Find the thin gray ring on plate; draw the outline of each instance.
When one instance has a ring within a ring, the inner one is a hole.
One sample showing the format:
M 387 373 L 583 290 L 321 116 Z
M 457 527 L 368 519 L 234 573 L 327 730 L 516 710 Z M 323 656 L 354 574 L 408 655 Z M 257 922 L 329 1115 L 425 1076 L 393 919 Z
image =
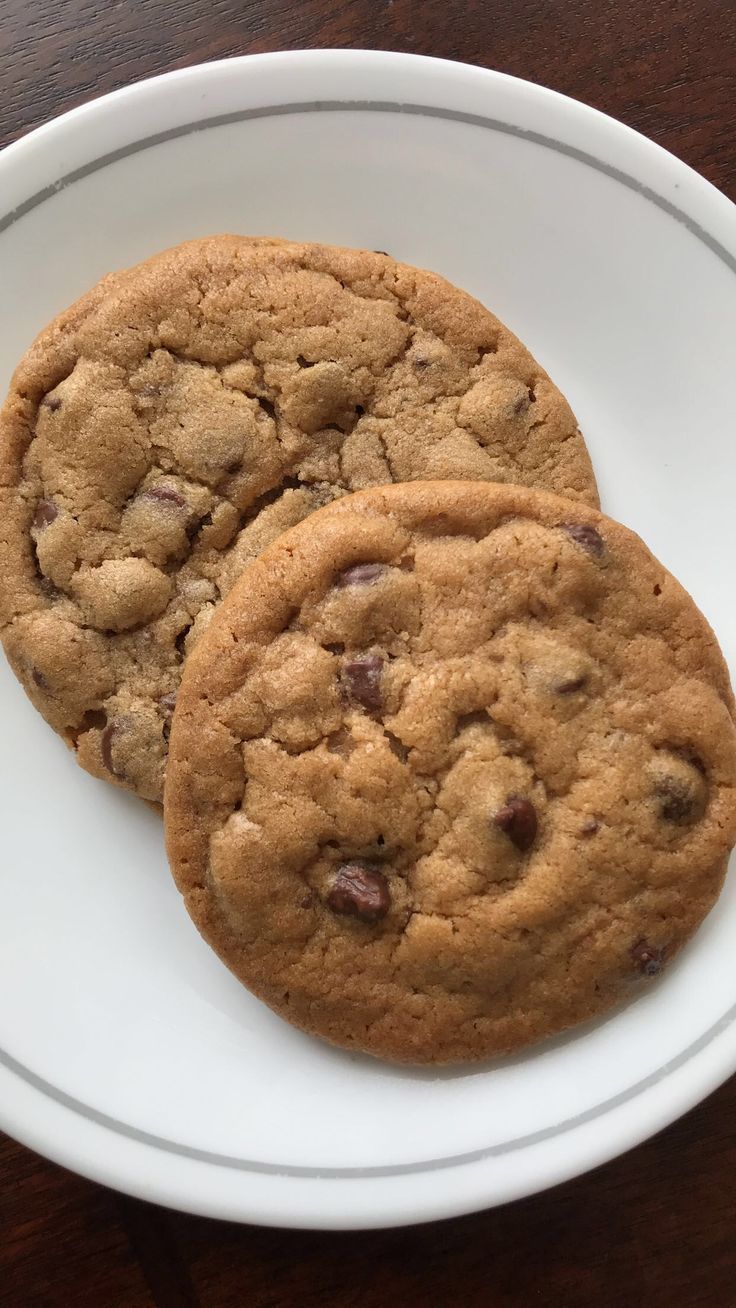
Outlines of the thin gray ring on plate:
M 548 1127 L 505 1142 L 461 1154 L 412 1163 L 367 1167 L 316 1167 L 283 1165 L 239 1158 L 186 1145 L 126 1124 L 86 1104 L 54 1086 L 0 1050 L 0 1064 L 61 1105 L 97 1124 L 138 1143 L 189 1159 L 226 1168 L 261 1174 L 316 1179 L 366 1179 L 407 1175 L 466 1165 L 489 1158 L 502 1156 L 548 1140 L 589 1122 L 633 1099 L 643 1091 L 657 1084 L 708 1045 L 715 1036 L 727 1028 L 736 1016 L 735 1006 L 683 1052 L 633 1086 L 582 1113 Z
M 610 177 L 653 203 L 684 226 L 714 253 L 731 271 L 736 273 L 736 257 L 685 212 L 633 177 L 586 152 L 551 137 L 482 115 L 412 103 L 355 100 L 351 101 L 317 101 L 297 102 L 237 111 L 180 125 L 138 140 L 91 161 L 44 188 L 0 218 L 0 233 L 43 202 L 75 182 L 117 161 L 149 148 L 196 132 L 255 119 L 313 112 L 380 112 L 432 117 L 477 126 L 543 146 L 581 162 Z
M 92 1122 L 139 1143 L 200 1162 L 256 1173 L 300 1178 L 353 1179 L 406 1175 L 463 1165 L 516 1151 L 552 1138 L 580 1126 L 633 1099 L 688 1062 L 736 1019 L 736 1004 L 687 1049 L 635 1085 L 592 1108 L 552 1126 L 503 1143 L 457 1155 L 415 1163 L 359 1168 L 303 1167 L 264 1163 L 198 1149 L 140 1130 L 103 1113 L 54 1086 L 0 1049 L 0 1063 L 35 1089 Z M 121 159 L 170 140 L 204 130 L 259 118 L 311 112 L 366 111 L 409 114 L 445 119 L 481 127 L 538 144 L 579 161 L 608 176 L 647 199 L 684 226 L 731 270 L 736 274 L 736 257 L 682 210 L 629 175 L 587 153 L 553 138 L 484 116 L 428 106 L 377 101 L 313 101 L 239 111 L 185 124 L 131 143 L 86 164 L 46 187 L 0 219 L 0 233 L 8 228 L 26 214 L 73 183 Z

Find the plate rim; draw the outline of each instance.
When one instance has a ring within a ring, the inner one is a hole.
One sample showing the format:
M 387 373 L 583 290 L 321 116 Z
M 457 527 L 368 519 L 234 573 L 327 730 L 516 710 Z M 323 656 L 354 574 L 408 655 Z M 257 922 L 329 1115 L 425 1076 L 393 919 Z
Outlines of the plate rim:
M 235 56 L 192 65 L 133 81 L 115 90 L 90 99 L 38 125 L 0 150 L 0 176 L 7 185 L 17 167 L 33 170 L 40 160 L 44 164 L 48 146 L 58 151 L 64 140 L 89 128 L 125 125 L 125 116 L 117 113 L 119 106 L 132 110 L 145 100 L 181 87 L 197 91 L 197 83 L 227 78 L 236 86 L 238 74 L 262 74 L 265 88 L 271 75 L 297 67 L 316 74 L 346 73 L 345 86 L 352 86 L 352 78 L 359 73 L 422 76 L 435 96 L 479 92 L 481 100 L 491 85 L 501 97 L 536 103 L 558 117 L 568 141 L 524 128 L 514 134 L 558 146 L 574 157 L 586 155 L 585 145 L 592 133 L 604 139 L 614 158 L 623 153 L 630 165 L 643 163 L 647 172 L 656 171 L 666 196 L 652 189 L 635 171 L 629 172 L 591 152 L 585 161 L 645 194 L 691 228 L 708 245 L 722 246 L 728 266 L 736 273 L 736 205 L 722 191 L 678 156 L 637 130 L 593 106 L 541 84 L 481 66 L 424 55 L 368 49 L 313 48 Z M 413 105 L 401 94 L 388 109 L 438 109 L 439 105 Z M 365 107 L 352 94 L 339 98 L 353 103 L 341 107 Z M 59 190 L 64 174 L 49 187 L 49 194 Z M 184 134 L 198 123 L 194 120 L 172 135 Z M 309 108 L 327 103 L 321 94 Z M 674 203 L 674 199 L 687 200 L 687 209 Z M 701 221 L 701 215 L 709 219 L 710 232 Z M 493 119 L 493 126 L 502 127 L 503 120 Z M 289 111 L 298 113 L 298 106 L 288 104 Z M 699 210 L 698 216 L 687 212 L 695 207 Z M 158 134 L 148 134 L 150 144 Z M 206 102 L 207 90 L 199 98 Z
M 625 1113 L 606 1141 L 585 1140 L 584 1150 L 569 1150 L 576 1157 L 555 1156 L 555 1150 L 531 1182 L 526 1175 L 492 1193 L 493 1175 L 480 1186 L 489 1190 L 479 1199 L 477 1183 L 451 1197 L 447 1190 L 440 1200 L 418 1193 L 391 1202 L 382 1194 L 375 1213 L 345 1212 L 342 1178 L 320 1177 L 320 1187 L 328 1189 L 321 1202 L 307 1213 L 293 1175 L 279 1175 L 283 1195 L 274 1199 L 256 1193 L 258 1173 L 248 1172 L 249 1194 L 221 1198 L 209 1185 L 206 1198 L 201 1191 L 202 1173 L 173 1185 L 149 1166 L 130 1176 L 118 1150 L 109 1151 L 110 1127 L 87 1120 L 105 1138 L 109 1155 L 116 1153 L 115 1164 L 100 1161 L 99 1143 L 81 1140 L 87 1132 L 72 1128 L 66 1140 L 56 1139 L 49 1117 L 60 1121 L 57 1110 L 77 1119 L 80 1115 L 62 1102 L 56 1103 L 50 1114 L 48 1095 L 40 1109 L 34 1097 L 43 1094 L 31 1081 L 27 1113 L 18 1092 L 19 1075 L 5 1063 L 0 1064 L 0 1085 L 8 1091 L 0 1107 L 0 1125 L 17 1138 L 67 1166 L 105 1184 L 193 1212 L 268 1225 L 310 1226 L 321 1229 L 401 1225 L 447 1217 L 514 1200 L 578 1175 L 629 1149 L 681 1115 L 736 1071 L 736 1026 L 718 1024 L 707 1048 L 699 1050 L 689 1064 L 689 1081 L 668 1063 L 654 1084 L 636 1098 L 639 1112 L 636 1121 L 626 1122 L 625 1103 L 606 1114 L 606 1121 Z M 358 67 L 367 81 L 406 74 L 421 82 L 427 74 L 444 79 L 442 99 L 451 99 L 469 88 L 490 100 L 519 97 L 531 106 L 532 118 L 540 105 L 548 111 L 552 105 L 575 141 L 564 152 L 580 158 L 586 154 L 578 142 L 603 135 L 609 143 L 616 138 L 624 154 L 633 151 L 637 167 L 650 165 L 679 202 L 657 194 L 635 172 L 625 173 L 616 164 L 601 169 L 647 195 L 688 227 L 736 274 L 736 207 L 703 177 L 652 141 L 599 111 L 546 88 L 483 68 L 420 56 L 358 50 L 283 51 L 198 64 L 134 83 L 88 102 L 36 128 L 0 153 L 0 179 L 42 171 L 66 135 L 75 146 L 105 132 L 106 116 L 114 123 L 121 108 L 145 102 L 172 88 L 193 88 L 261 68 L 271 72 L 297 65 L 314 73 L 347 72 L 351 80 Z M 473 122 L 473 111 L 411 101 L 385 102 L 384 108 L 406 112 L 440 110 L 439 116 Z M 72 170 L 68 178 L 55 179 L 36 202 L 44 199 L 92 168 Z M 548 144 L 556 140 L 516 123 L 512 134 Z M 391 1188 L 394 1176 L 350 1178 L 370 1188 Z M 160 1166 L 163 1150 L 142 1140 L 128 1142 L 146 1150 Z M 187 1168 L 223 1170 L 223 1164 L 187 1158 Z M 163 140 L 195 129 L 190 122 L 164 134 Z M 461 1161 L 442 1171 L 478 1167 L 481 1160 Z M 564 1133 L 567 1142 L 593 1124 L 585 1123 Z M 368 101 L 341 101 L 341 108 L 368 108 Z M 302 112 L 309 101 L 284 106 L 290 112 Z M 487 126 L 502 126 L 502 121 L 487 116 Z M 12 221 L 32 207 L 21 204 Z M 113 160 L 107 155 L 95 163 L 100 168 Z M 239 118 L 267 111 L 240 111 Z M 15 1100 L 15 1116 L 5 1106 Z M 706 217 L 716 232 L 702 226 Z M 46 1129 L 38 1120 L 46 1111 Z M 204 115 L 216 125 L 218 115 Z M 596 156 L 585 161 L 602 164 Z M 138 148 L 154 143 L 150 137 Z

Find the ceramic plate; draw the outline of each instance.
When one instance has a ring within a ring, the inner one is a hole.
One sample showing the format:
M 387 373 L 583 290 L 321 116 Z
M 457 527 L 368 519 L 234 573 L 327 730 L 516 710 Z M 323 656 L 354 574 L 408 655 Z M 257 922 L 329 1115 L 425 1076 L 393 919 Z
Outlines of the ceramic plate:
M 0 156 L 0 383 L 45 321 L 106 273 L 186 238 L 221 231 L 277 235 L 387 250 L 403 260 L 435 269 L 478 296 L 521 336 L 571 400 L 589 443 L 606 509 L 639 532 L 691 591 L 715 627 L 733 669 L 736 652 L 736 608 L 723 578 L 736 553 L 733 351 L 736 338 L 736 209 L 681 162 L 621 125 L 544 89 L 476 68 L 395 54 L 315 51 L 216 62 L 144 82 L 85 106 L 39 129 Z M 692 1106 L 736 1069 L 736 879 L 673 969 L 638 1001 L 595 1024 L 517 1057 L 461 1071 L 411 1071 L 338 1052 L 289 1028 L 238 985 L 196 934 L 169 879 L 159 819 L 145 805 L 86 776 L 30 706 L 4 664 L 0 670 L 3 853 L 0 943 L 0 1126 L 30 1146 L 80 1173 L 150 1200 L 232 1220 L 307 1227 L 354 1227 L 412 1223 L 506 1202 L 569 1178 L 633 1146 Z

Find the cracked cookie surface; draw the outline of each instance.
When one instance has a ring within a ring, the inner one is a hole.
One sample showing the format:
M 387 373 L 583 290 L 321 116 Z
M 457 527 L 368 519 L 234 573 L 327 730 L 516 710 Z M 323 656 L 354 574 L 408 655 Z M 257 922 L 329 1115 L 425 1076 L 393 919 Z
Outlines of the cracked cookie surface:
M 170 718 L 183 663 L 222 596 L 250 560 L 283 530 L 344 492 L 391 481 L 449 477 L 502 480 L 541 485 L 596 504 L 595 483 L 584 443 L 567 403 L 521 344 L 482 305 L 439 278 L 375 253 L 221 236 L 184 245 L 104 281 L 43 332 L 17 369 L 0 422 L 0 629 L 10 662 L 32 700 L 89 771 L 156 801 L 161 799 Z
M 199 930 L 243 983 L 290 1021 L 335 1043 L 400 1061 L 437 1063 L 477 1059 L 513 1050 L 602 1012 L 651 982 L 691 935 L 717 898 L 736 831 L 736 734 L 728 675 L 715 637 L 690 598 L 634 534 L 588 507 L 535 491 L 483 483 L 419 482 L 364 491 L 326 507 L 271 545 L 232 589 L 186 665 L 174 723 L 164 805 L 172 873 Z

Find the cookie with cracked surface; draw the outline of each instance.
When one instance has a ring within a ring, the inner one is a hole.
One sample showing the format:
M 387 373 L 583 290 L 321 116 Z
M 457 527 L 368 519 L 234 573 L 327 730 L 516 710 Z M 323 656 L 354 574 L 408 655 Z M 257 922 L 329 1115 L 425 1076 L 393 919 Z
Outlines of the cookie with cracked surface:
M 435 1063 L 478 1059 L 517 1049 L 601 1012 L 637 992 L 673 958 L 717 899 L 736 832 L 736 735 L 733 698 L 716 638 L 688 595 L 631 532 L 591 509 L 534 490 L 479 483 L 414 483 L 363 491 L 323 509 L 270 547 L 231 590 L 185 668 L 172 735 L 164 808 L 172 873 L 199 930 L 241 980 L 285 1018 L 329 1041 L 396 1060 Z
M 0 425 L 0 630 L 11 664 L 37 708 L 66 739 L 85 768 L 155 801 L 161 798 L 171 708 L 184 658 L 232 581 L 265 544 L 321 504 L 366 485 L 425 477 L 489 478 L 538 483 L 596 503 L 595 482 L 582 438 L 566 401 L 519 342 L 476 301 L 439 278 L 374 253 L 222 236 L 184 245 L 104 281 L 42 333 L 15 373 Z

